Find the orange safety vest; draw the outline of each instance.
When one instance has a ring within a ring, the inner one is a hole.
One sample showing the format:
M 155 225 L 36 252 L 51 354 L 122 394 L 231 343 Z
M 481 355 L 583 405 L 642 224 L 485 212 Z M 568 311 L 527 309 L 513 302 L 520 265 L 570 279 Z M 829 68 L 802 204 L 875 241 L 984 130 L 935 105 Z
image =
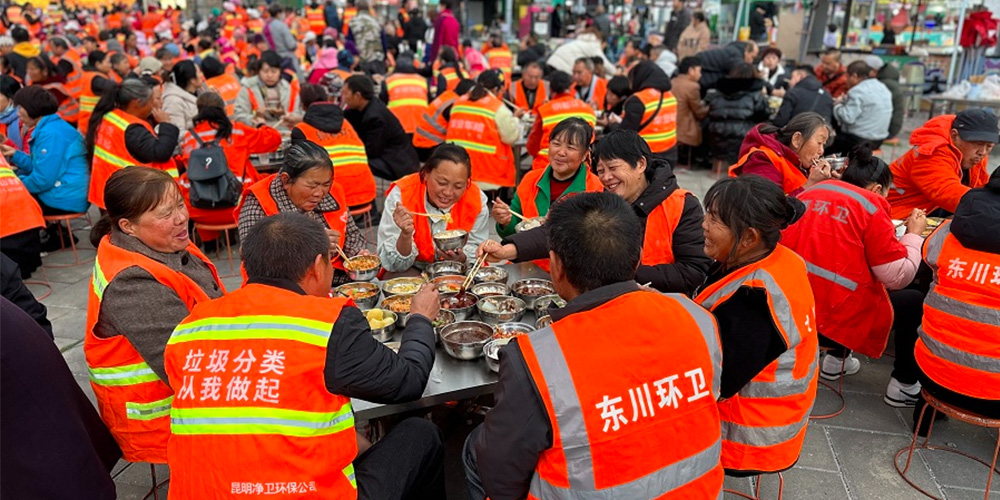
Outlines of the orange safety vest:
M 945 221 L 924 243 L 923 258 L 934 271 L 934 281 L 924 302 L 923 320 L 914 352 L 916 360 L 921 369 L 931 380 L 945 388 L 972 398 L 994 401 L 1000 400 L 1000 270 L 1000 255 L 966 248 L 951 232 L 951 221 Z
M 447 230 L 462 229 L 471 232 L 479 213 L 483 210 L 481 191 L 474 183 L 470 183 L 469 187 L 451 209 L 450 213 L 452 220 L 447 223 Z M 391 184 L 386 195 L 396 186 L 400 191 L 400 203 L 412 213 L 426 213 L 426 186 L 420 178 L 419 172 L 406 176 Z M 417 260 L 429 263 L 435 261 L 435 248 L 433 242 L 429 220 L 425 217 L 420 217 L 414 220 L 415 228 L 413 241 L 418 251 Z
M 339 183 L 333 182 L 330 189 L 330 194 L 337 203 L 339 209 L 328 212 L 323 212 L 323 217 L 329 229 L 337 231 L 340 235 L 337 245 L 343 248 L 346 235 L 347 217 L 350 216 L 346 199 L 343 189 Z M 277 203 L 270 192 L 271 183 L 277 178 L 279 174 L 273 174 L 252 185 L 249 190 L 256 198 L 267 216 L 279 214 Z M 332 260 L 334 267 L 344 271 L 342 258 L 337 253 Z M 245 194 L 235 212 L 238 221 L 239 214 L 246 199 Z
M 787 195 L 804 186 L 807 180 L 806 176 L 799 168 L 767 146 L 761 146 L 752 148 L 733 165 L 729 169 L 729 177 L 736 177 L 741 175 L 742 167 L 746 162 L 749 156 L 757 152 L 761 152 L 765 154 L 769 160 L 782 175 L 782 181 L 781 186 L 785 194 Z
M 352 19 L 357 15 L 358 11 L 357 7 L 345 7 L 342 17 L 342 35 L 347 36 L 350 29 L 349 24 Z
M 694 300 L 711 311 L 725 302 L 743 286 L 763 290 L 767 296 L 771 316 L 788 349 L 756 376 L 733 397 L 719 402 L 722 424 L 722 464 L 726 469 L 771 472 L 780 471 L 792 466 L 799 456 L 805 435 L 810 412 L 815 401 L 818 363 L 818 334 L 815 327 L 815 304 L 804 261 L 790 249 L 779 244 L 769 256 L 757 262 L 746 265 L 706 288 Z
M 515 187 L 515 171 L 512 148 L 501 141 L 495 118 L 497 111 L 504 103 L 497 98 L 489 94 L 477 101 L 472 101 L 468 95 L 462 97 L 452 106 L 446 139 L 450 143 L 463 147 L 468 153 L 471 159 L 473 180 L 507 187 Z
M 114 246 L 106 235 L 98 247 L 91 286 L 88 293 L 87 322 L 84 349 L 92 386 L 101 416 L 121 448 L 126 461 L 134 462 L 167 463 L 167 443 L 170 433 L 168 416 L 174 393 L 168 385 L 155 374 L 124 334 L 103 338 L 96 335 L 94 329 L 97 324 L 104 292 L 121 270 L 136 266 L 149 273 L 158 282 L 171 289 L 190 310 L 197 304 L 210 300 L 204 290 L 188 276 L 146 256 Z M 216 283 L 224 294 L 224 288 L 211 261 L 192 243 L 186 249 L 191 255 L 202 260 L 211 270 Z
M 333 134 L 322 131 L 304 122 L 298 124 L 294 127 L 301 131 L 306 139 L 321 146 L 327 150 L 333 165 L 335 182 L 343 188 L 346 204 L 350 207 L 362 206 L 373 202 L 376 196 L 376 183 L 368 163 L 365 147 L 351 124 L 344 119 L 341 130 L 338 134 Z
M 261 284 L 250 284 L 229 295 L 197 306 L 174 330 L 165 348 L 164 363 L 171 385 L 177 389 L 170 415 L 169 464 L 171 471 L 170 498 L 220 498 L 247 494 L 255 496 L 279 493 L 282 498 L 357 498 L 357 489 L 352 462 L 358 450 L 350 398 L 327 391 L 324 376 L 331 330 L 345 307 L 353 306 L 349 299 L 313 297 Z
M 45 227 L 45 223 L 40 206 L 11 168 L 7 164 L 5 157 L 0 168 L 0 209 L 4 214 L 0 221 L 0 238 L 6 237 L 35 228 Z
M 535 99 L 533 107 L 529 105 L 523 86 L 523 80 L 518 80 L 514 85 L 514 103 L 521 108 L 537 112 L 543 104 L 549 100 L 549 88 L 544 80 L 539 81 Z
M 250 18 L 246 24 L 247 28 L 250 33 L 262 33 L 264 27 L 264 23 L 263 19 L 257 18 Z
M 448 67 L 441 69 L 439 74 L 445 78 L 447 90 L 454 91 L 461 79 L 461 78 L 456 69 L 452 67 Z
M 633 95 L 644 105 L 644 112 L 639 124 L 647 124 L 637 132 L 647 142 L 652 153 L 663 153 L 674 147 L 677 142 L 677 101 L 671 92 L 661 92 L 655 89 L 647 88 Z
M 82 65 L 80 55 L 74 49 L 70 48 L 63 55 L 61 59 L 65 60 L 72 65 L 73 71 L 66 76 L 66 81 L 65 85 L 68 90 L 70 95 L 75 99 L 79 99 L 82 91 L 83 75 Z
M 672 247 L 673 234 L 679 222 L 682 215 L 686 197 L 691 192 L 678 188 L 647 216 L 643 248 L 641 260 L 642 265 L 651 266 L 665 264 L 673 264 L 675 260 Z
M 426 79 L 420 75 L 399 73 L 388 76 L 385 81 L 389 100 L 387 107 L 399 120 L 407 134 L 413 134 L 421 115 L 428 104 L 428 85 Z
M 720 499 L 724 475 L 720 460 L 720 416 L 716 401 L 720 388 L 722 354 L 716 323 L 710 314 L 682 295 L 633 291 L 586 311 L 572 314 L 543 329 L 516 339 L 552 427 L 552 447 L 541 452 L 528 493 L 527 499 L 617 498 L 622 499 Z M 629 335 L 619 335 L 623 318 L 629 318 Z M 662 318 L 672 318 L 668 327 Z
M 207 85 L 215 90 L 225 102 L 226 115 L 233 116 L 236 100 L 242 87 L 238 78 L 234 75 L 226 73 L 209 79 L 206 82 Z
M 238 24 L 238 19 L 236 15 L 227 11 L 224 16 L 223 36 L 228 39 L 231 40 Z
M 295 112 L 300 86 L 297 79 L 289 83 L 290 90 L 289 101 L 287 112 L 291 114 Z M 259 102 L 255 92 L 260 92 L 260 89 L 247 88 L 249 100 L 251 105 L 251 109 L 254 111 L 258 110 L 259 106 Z M 261 99 L 264 99 L 262 94 Z
M 598 76 L 594 81 L 593 88 L 589 89 L 590 96 L 586 102 L 593 108 L 598 109 L 603 109 L 604 104 L 607 91 L 607 80 Z M 574 96 L 577 94 L 578 85 L 574 83 L 571 89 Z
M 16 24 L 25 25 L 26 22 L 23 16 L 23 10 L 21 6 L 17 5 L 9 5 L 6 10 L 7 17 L 11 24 L 12 25 Z
M 513 57 L 510 49 L 505 47 L 493 47 L 484 53 L 488 66 L 492 69 L 499 69 L 503 74 L 508 85 L 511 80 Z
M 539 154 L 533 159 L 532 169 L 542 169 L 549 165 L 548 151 L 550 136 L 555 127 L 564 120 L 570 118 L 580 118 L 584 120 L 593 128 L 596 124 L 596 116 L 593 108 L 583 101 L 576 98 L 569 94 L 562 94 L 543 104 L 538 109 L 538 118 L 542 123 L 542 134 Z
M 58 106 L 57 114 L 65 121 L 71 124 L 76 124 L 79 117 L 79 107 L 77 99 L 65 85 L 57 82 L 43 85 L 41 86 L 46 89 L 53 89 L 58 91 L 63 94 L 69 96 Z
M 452 107 L 459 97 L 456 93 L 450 90 L 446 90 L 432 101 L 421 114 L 416 124 L 413 140 L 414 147 L 421 148 L 431 148 L 444 143 L 447 134 L 448 122 L 443 113 Z
M 144 164 L 133 158 L 127 149 L 125 142 L 125 131 L 130 125 L 139 124 L 155 135 L 153 128 L 147 121 L 138 118 L 120 109 L 114 109 L 103 117 L 95 137 L 95 142 L 88 200 L 101 208 L 105 208 L 104 199 L 104 189 L 107 181 L 113 173 L 120 169 L 135 166 L 146 166 L 166 171 L 176 180 L 179 175 L 176 165 L 172 160 L 160 163 Z
M 85 138 L 89 128 L 90 118 L 96 106 L 100 99 L 100 95 L 94 93 L 92 89 L 92 83 L 95 77 L 110 78 L 100 72 L 92 71 L 83 71 L 80 86 L 80 92 L 78 97 L 79 107 L 79 111 L 77 117 L 77 128 Z
M 326 23 L 323 8 L 319 7 L 316 8 L 306 7 L 306 18 L 309 24 L 310 30 L 318 36 L 321 36 L 326 27 Z

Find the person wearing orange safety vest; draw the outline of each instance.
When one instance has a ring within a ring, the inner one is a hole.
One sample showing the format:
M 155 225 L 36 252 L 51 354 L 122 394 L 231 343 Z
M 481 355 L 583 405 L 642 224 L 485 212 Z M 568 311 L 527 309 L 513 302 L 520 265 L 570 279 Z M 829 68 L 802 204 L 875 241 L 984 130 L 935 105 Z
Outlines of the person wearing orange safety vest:
M 87 136 L 91 116 L 101 96 L 106 92 L 112 91 L 115 87 L 115 83 L 111 76 L 110 55 L 98 50 L 88 53 L 88 65 L 83 67 L 80 93 L 78 98 L 79 108 L 77 123 L 77 128 L 83 136 Z
M 625 100 L 623 107 L 624 112 L 621 124 L 622 128 L 636 131 L 649 145 L 651 150 L 656 156 L 671 162 L 672 166 L 677 164 L 677 100 L 670 91 L 671 85 L 670 79 L 653 61 L 643 61 L 631 70 L 629 77 L 633 94 Z
M 0 220 L 0 240 L 3 246 L 3 253 L 16 262 L 23 272 L 32 273 L 42 265 L 41 256 L 40 230 L 46 226 L 42 211 L 38 202 L 30 193 L 11 167 L 4 156 L 0 154 L 0 210 L 4 215 Z
M 387 77 L 381 91 L 388 108 L 399 120 L 407 134 L 414 134 L 421 115 L 427 106 L 429 90 L 427 79 L 417 73 L 410 58 L 402 56 L 394 72 Z
M 282 78 L 281 59 L 274 51 L 264 51 L 261 57 L 261 69 L 257 76 L 245 79 L 236 101 L 233 120 L 252 126 L 256 118 L 263 118 L 266 124 L 284 132 L 289 131 L 292 126 L 301 121 L 302 110 L 299 94 L 298 81 L 291 83 Z
M 341 17 L 342 31 L 343 36 L 347 36 L 350 29 L 349 25 L 351 20 L 357 15 L 358 9 L 354 6 L 356 1 L 352 0 L 347 0 L 347 5 L 344 9 Z
M 799 457 L 816 394 L 819 352 L 815 305 L 805 261 L 790 249 L 778 243 L 782 230 L 803 214 L 805 206 L 795 198 L 787 198 L 775 184 L 756 176 L 720 180 L 706 194 L 705 250 L 716 262 L 695 301 L 713 313 L 718 323 L 723 355 L 722 375 L 719 408 L 722 421 L 722 465 L 728 472 L 780 472 L 793 466 Z M 748 207 L 746 199 L 757 200 Z
M 463 80 L 456 87 L 455 91 L 447 90 L 437 96 L 425 109 L 419 118 L 413 138 L 413 145 L 416 150 L 421 161 L 426 161 L 437 146 L 445 142 L 452 106 L 457 102 L 459 98 L 467 94 L 476 84 L 471 80 Z
M 326 22 L 323 7 L 315 0 L 311 4 L 305 8 L 306 18 L 309 24 L 310 29 L 317 37 L 321 36 L 326 28 Z
M 915 348 L 915 357 L 921 373 L 920 380 L 923 391 L 946 403 L 987 418 L 1000 418 L 1000 294 L 1000 245 L 996 237 L 1000 221 L 1000 175 L 996 170 L 983 188 L 973 189 L 963 196 L 956 209 L 953 220 L 943 222 L 939 228 L 926 239 L 923 249 L 923 259 L 934 271 L 934 279 L 923 305 L 923 321 Z M 925 406 L 922 395 L 913 411 L 916 423 Z M 923 436 L 934 417 L 925 413 L 920 431 Z
M 168 447 L 171 476 L 169 499 L 263 496 L 272 491 L 285 498 L 378 499 L 445 498 L 443 466 L 444 450 L 438 428 L 420 417 L 403 420 L 379 441 L 359 455 L 351 398 L 400 404 L 421 398 L 435 357 L 433 329 L 429 318 L 435 317 L 439 309 L 437 292 L 428 285 L 415 295 L 397 354 L 374 339 L 368 321 L 349 298 L 330 296 L 330 249 L 322 227 L 314 220 L 298 213 L 283 213 L 264 220 L 242 241 L 248 285 L 222 298 L 196 306 L 170 337 L 163 357 L 170 383 L 176 390 L 170 414 L 171 434 Z
M 48 40 L 49 46 L 52 53 L 52 61 L 58 68 L 65 77 L 65 86 L 75 100 L 79 100 L 83 87 L 83 69 L 81 57 L 79 53 L 69 45 L 65 39 L 57 36 Z
M 446 138 L 447 142 L 461 146 L 468 152 L 472 161 L 472 178 L 481 189 L 492 190 L 504 187 L 515 187 L 515 168 L 511 146 L 523 134 L 519 119 L 526 110 L 518 110 L 513 114 L 497 96 L 502 94 L 504 85 L 502 75 L 498 70 L 487 70 L 480 75 L 475 86 L 468 95 L 462 97 L 452 106 Z
M 605 190 L 620 196 L 630 203 L 642 224 L 642 257 L 636 275 L 638 281 L 662 292 L 691 294 L 702 285 L 711 261 L 704 253 L 703 214 L 701 206 L 694 194 L 680 188 L 669 164 L 653 157 L 645 141 L 633 131 L 613 130 L 597 142 L 591 153 L 591 163 Z M 546 258 L 549 252 L 546 228 L 536 228 L 512 234 L 504 238 L 495 252 L 491 252 L 496 259 L 523 262 Z
M 446 90 L 454 90 L 461 80 L 467 78 L 461 69 L 458 58 L 454 49 L 446 46 L 442 48 L 440 53 L 432 68 L 436 90 L 435 95 L 439 95 Z
M 226 72 L 225 68 L 219 60 L 214 58 L 207 58 L 201 62 L 201 69 L 206 81 L 206 85 L 220 95 L 225 103 L 226 114 L 232 118 L 235 114 L 235 104 L 242 88 L 239 78 L 235 75 Z
M 783 127 L 779 128 L 769 124 L 757 125 L 748 133 L 740 148 L 740 157 L 736 164 L 729 167 L 729 176 L 756 175 L 766 178 L 780 186 L 787 195 L 794 196 L 806 189 L 831 177 L 830 164 L 822 159 L 824 146 L 829 137 L 830 127 L 818 113 L 807 112 L 798 114 Z
M 18 3 L 12 3 L 7 6 L 5 11 L 6 17 L 9 22 L 10 26 L 17 25 L 27 25 L 23 15 L 23 8 Z
M 513 83 L 511 91 L 514 104 L 518 107 L 530 110 L 537 113 L 538 109 L 550 99 L 550 92 L 549 85 L 542 78 L 542 69 L 540 64 L 536 62 L 530 62 L 522 68 L 522 79 Z
M 571 79 L 569 75 L 560 71 L 556 71 L 551 75 L 549 85 L 552 91 L 552 99 L 541 105 L 535 113 L 535 117 L 526 144 L 526 148 L 529 154 L 533 156 L 532 170 L 544 169 L 549 163 L 548 155 L 549 137 L 556 126 L 565 119 L 572 118 L 579 118 L 585 121 L 593 128 L 596 123 L 596 115 L 593 108 L 583 101 L 576 98 L 570 89 Z
M 463 456 L 470 490 L 491 498 L 526 498 L 536 500 L 600 498 L 615 499 L 721 499 L 724 474 L 720 461 L 720 415 L 717 403 L 723 359 L 718 327 L 711 315 L 688 298 L 678 294 L 663 294 L 639 287 L 635 273 L 642 252 L 637 240 L 642 230 L 627 201 L 608 193 L 581 193 L 553 206 L 548 216 L 552 245 L 550 256 L 553 283 L 567 306 L 550 310 L 553 321 L 548 327 L 517 338 L 501 348 L 497 403 L 467 439 Z
M 504 74 L 505 82 L 509 84 L 511 80 L 513 64 L 513 57 L 509 48 L 499 35 L 492 35 L 489 46 L 483 53 L 489 68 L 499 70 Z
M 107 184 L 107 213 L 95 227 L 97 253 L 89 289 L 84 348 L 91 383 L 101 416 L 121 448 L 125 459 L 131 462 L 167 463 L 167 443 L 170 433 L 170 406 L 175 393 L 168 384 L 163 364 L 165 346 L 173 330 L 195 305 L 223 295 L 225 290 L 212 263 L 188 238 L 188 216 L 175 182 L 163 172 L 141 167 L 116 171 Z
M 105 208 L 104 197 L 105 184 L 114 172 L 133 166 L 147 166 L 165 171 L 176 180 L 180 176 L 172 156 L 178 142 L 179 130 L 169 122 L 169 115 L 160 109 L 154 109 L 154 90 L 139 79 L 129 79 L 102 96 L 102 104 L 107 104 L 108 108 L 97 107 L 91 118 L 92 125 L 87 137 L 88 149 L 92 157 L 92 168 L 88 200 L 101 208 Z M 151 117 L 158 125 L 157 132 L 146 118 Z M 116 105 L 124 106 L 110 108 Z
M 593 61 L 588 57 L 581 57 L 576 60 L 573 67 L 572 74 L 574 82 L 572 89 L 577 98 L 585 102 L 594 109 L 601 109 L 604 104 L 607 91 L 607 80 L 602 77 L 605 75 L 596 75 Z
M 222 36 L 229 40 L 231 40 L 239 24 L 239 20 L 237 16 L 234 12 L 226 11 L 223 16 Z

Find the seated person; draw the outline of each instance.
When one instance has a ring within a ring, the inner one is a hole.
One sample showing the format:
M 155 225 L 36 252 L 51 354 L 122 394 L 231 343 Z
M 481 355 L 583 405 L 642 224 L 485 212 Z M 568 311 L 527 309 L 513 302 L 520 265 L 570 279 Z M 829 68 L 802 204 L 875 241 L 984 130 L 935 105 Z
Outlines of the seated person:
M 845 155 L 858 145 L 864 143 L 868 144 L 871 149 L 877 149 L 889 135 L 889 126 L 893 110 L 891 93 L 883 83 L 873 76 L 873 70 L 863 61 L 854 61 L 848 67 L 848 78 L 849 90 L 845 95 L 835 99 L 833 113 L 838 129 L 833 145 L 829 148 L 831 153 Z
M 294 87 L 282 78 L 281 59 L 274 51 L 265 51 L 261 56 L 260 69 L 256 76 L 245 79 L 236 101 L 233 120 L 253 126 L 256 118 L 262 118 L 266 124 L 282 132 L 287 132 L 302 119 L 302 109 L 298 93 L 298 86 Z
M 824 148 L 829 139 L 830 129 L 827 123 L 819 114 L 808 112 L 796 116 L 786 125 L 780 128 L 766 123 L 755 126 L 743 140 L 739 151 L 740 159 L 729 168 L 729 176 L 757 175 L 765 178 L 782 187 L 786 195 L 794 196 L 806 189 L 833 176 L 829 162 L 822 159 Z

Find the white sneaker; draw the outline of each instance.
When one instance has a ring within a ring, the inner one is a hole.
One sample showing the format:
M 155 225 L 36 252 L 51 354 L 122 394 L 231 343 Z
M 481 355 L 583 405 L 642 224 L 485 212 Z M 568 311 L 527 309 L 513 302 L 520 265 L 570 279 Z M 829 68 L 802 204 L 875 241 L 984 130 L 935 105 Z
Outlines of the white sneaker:
M 902 384 L 896 378 L 891 378 L 887 386 L 886 392 L 883 400 L 887 405 L 898 408 L 914 407 L 918 399 L 921 388 L 919 381 L 912 384 L 906 385 Z
M 843 375 L 852 375 L 856 373 L 860 370 L 860 361 L 849 354 L 845 362 L 844 358 L 839 358 L 829 354 L 824 357 L 821 369 L 820 376 L 825 379 L 831 381 L 836 381 Z

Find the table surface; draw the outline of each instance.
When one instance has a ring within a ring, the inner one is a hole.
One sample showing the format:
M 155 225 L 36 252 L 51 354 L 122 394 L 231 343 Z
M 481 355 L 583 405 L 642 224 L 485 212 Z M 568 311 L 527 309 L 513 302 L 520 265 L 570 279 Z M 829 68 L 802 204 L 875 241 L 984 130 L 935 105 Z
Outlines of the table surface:
M 422 397 L 412 402 L 392 404 L 379 404 L 357 399 L 351 400 L 356 420 L 362 421 L 434 406 L 453 401 L 480 396 L 493 392 L 498 376 L 489 369 L 484 358 L 468 361 L 455 359 L 446 353 L 440 342 L 436 349 L 435 361 Z M 503 267 L 509 272 L 508 285 L 522 278 L 548 278 L 547 274 L 533 263 L 505 264 Z M 520 322 L 534 325 L 535 314 L 529 308 Z M 398 342 L 401 338 L 401 332 L 397 331 L 392 340 Z

